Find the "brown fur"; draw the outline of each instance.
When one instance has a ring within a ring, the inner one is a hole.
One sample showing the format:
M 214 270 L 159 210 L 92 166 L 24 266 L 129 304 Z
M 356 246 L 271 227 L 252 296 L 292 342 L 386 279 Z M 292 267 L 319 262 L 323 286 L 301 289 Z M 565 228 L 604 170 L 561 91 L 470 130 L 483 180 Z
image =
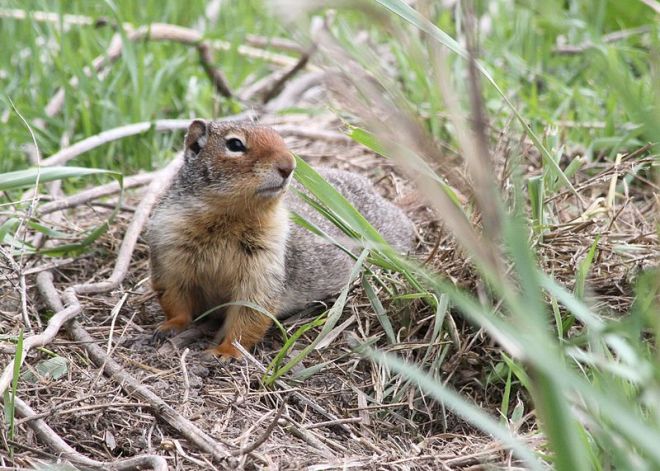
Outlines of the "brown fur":
M 284 197 L 296 163 L 280 136 L 271 129 L 246 123 L 221 123 L 196 120 L 191 125 L 185 139 L 185 163 L 177 178 L 152 215 L 147 236 L 151 251 L 152 284 L 165 314 L 165 320 L 158 329 L 162 331 L 177 331 L 186 327 L 199 315 L 222 304 L 231 303 L 218 314 L 225 320 L 217 338 L 220 343 L 210 352 L 224 358 L 241 356 L 232 343 L 236 341 L 248 349 L 261 340 L 272 323 L 269 317 L 241 303 L 254 304 L 276 316 L 281 316 L 333 295 L 345 284 L 352 265 L 350 257 L 318 237 L 290 223 Z M 329 170 L 322 173 L 379 229 L 386 239 L 404 251 L 411 250 L 413 225 L 400 210 L 376 194 L 368 181 L 351 173 Z M 302 215 L 335 236 L 337 230 L 307 206 L 288 195 L 285 201 Z M 247 149 L 243 152 L 231 151 L 230 139 L 240 139 Z
M 155 211 L 151 221 L 148 236 L 151 248 L 152 285 L 156 292 L 166 319 L 158 328 L 162 331 L 178 331 L 188 326 L 195 317 L 221 304 L 242 301 L 255 304 L 275 314 L 279 306 L 278 299 L 284 278 L 284 249 L 288 227 L 288 215 L 282 203 L 283 191 L 273 196 L 264 196 L 258 192 L 270 180 L 282 179 L 278 167 L 293 170 L 295 162 L 279 135 L 267 128 L 243 126 L 218 128 L 215 124 L 195 121 L 186 137 L 187 150 L 199 142 L 208 127 L 208 135 L 198 155 L 187 155 L 184 170 Z M 223 342 L 211 351 L 221 356 L 239 357 L 232 341 L 237 340 L 248 349 L 261 339 L 271 324 L 270 318 L 244 306 L 230 306 L 224 310 Z M 227 136 L 238 136 L 248 147 L 241 156 L 229 156 L 223 140 Z M 224 178 L 229 191 L 205 188 L 204 182 L 194 181 L 195 173 L 209 173 L 216 182 Z

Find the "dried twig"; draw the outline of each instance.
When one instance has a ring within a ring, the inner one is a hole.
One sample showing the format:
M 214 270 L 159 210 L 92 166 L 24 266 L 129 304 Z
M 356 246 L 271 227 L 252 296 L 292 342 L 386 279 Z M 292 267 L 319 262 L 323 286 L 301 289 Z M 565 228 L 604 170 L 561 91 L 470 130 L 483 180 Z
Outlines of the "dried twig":
M 656 0 L 639 0 L 653 10 L 656 14 L 660 14 L 660 3 Z
M 182 405 L 183 404 L 187 403 L 189 396 L 190 389 L 190 385 L 189 376 L 186 363 L 186 358 L 190 350 L 186 347 L 180 358 L 180 362 L 183 379 L 184 385 L 184 392 L 181 401 Z
M 140 468 L 147 466 L 156 471 L 167 471 L 168 467 L 167 462 L 164 457 L 153 455 L 145 455 L 119 460 L 115 460 L 108 462 L 103 462 L 91 459 L 81 454 L 70 446 L 41 418 L 36 418 L 37 413 L 28 406 L 24 401 L 15 396 L 14 403 L 18 415 L 27 419 L 35 418 L 26 423 L 45 444 L 49 446 L 59 457 L 80 465 L 87 466 L 98 469 L 119 471 L 122 470 L 131 470 Z
M 149 121 L 131 124 L 104 131 L 98 134 L 84 139 L 69 147 L 62 149 L 56 153 L 42 161 L 42 166 L 50 166 L 61 165 L 84 153 L 107 143 L 127 137 L 144 133 L 152 129 L 158 132 L 167 131 L 183 130 L 187 128 L 191 120 L 183 119 L 165 119 L 163 120 Z
M 216 460 L 220 461 L 230 456 L 230 452 L 222 445 L 213 439 L 187 419 L 182 416 L 157 395 L 128 373 L 115 361 L 107 356 L 105 350 L 97 345 L 94 340 L 77 321 L 73 320 L 67 326 L 67 331 L 73 339 L 83 344 L 91 360 L 98 366 L 102 367 L 104 373 L 115 381 L 131 396 L 143 402 L 148 403 L 160 418 L 179 431 L 188 439 L 202 450 L 212 455 Z M 38 277 L 37 282 L 38 288 L 49 306 L 54 309 L 62 307 L 62 301 L 53 284 L 52 273 L 43 271 Z M 73 290 L 69 289 L 64 292 L 64 299 L 71 303 L 78 302 Z
M 107 280 L 100 282 L 75 285 L 74 289 L 77 294 L 86 293 L 84 294 L 107 292 L 117 288 L 127 274 L 135 245 L 142 230 L 147 221 L 152 208 L 160 195 L 168 186 L 178 171 L 183 162 L 181 154 L 166 166 L 159 174 L 158 178 L 152 181 L 143 197 L 123 238 L 113 272 Z
M 20 365 L 23 364 L 27 355 L 33 348 L 43 346 L 52 341 L 59 331 L 64 323 L 70 320 L 81 312 L 81 307 L 79 303 L 75 303 L 63 309 L 57 309 L 58 312 L 50 319 L 47 328 L 41 334 L 29 336 L 24 340 L 22 354 L 20 357 Z M 14 357 L 5 368 L 0 379 L 0 397 L 4 393 L 11 383 L 13 376 L 15 359 Z
M 30 19 L 37 22 L 43 22 L 52 23 L 57 25 L 62 24 L 66 26 L 86 26 L 91 27 L 103 25 L 110 23 L 106 18 L 101 18 L 95 19 L 91 17 L 82 15 L 72 15 L 68 14 L 62 15 L 56 13 L 41 11 L 29 11 L 17 9 L 0 9 L 0 18 L 21 20 Z M 247 57 L 259 59 L 281 66 L 290 66 L 295 64 L 296 60 L 290 56 L 272 53 L 268 51 L 264 51 L 261 47 L 252 47 L 259 46 L 256 41 L 248 41 L 248 43 L 252 42 L 252 46 L 242 45 L 236 49 L 238 53 Z M 210 43 L 214 49 L 225 50 L 230 50 L 234 47 L 230 42 L 221 40 L 212 40 Z M 135 30 L 135 25 L 125 22 L 120 25 L 123 29 L 128 31 Z M 278 42 L 276 40 L 272 47 L 277 47 Z M 278 48 L 285 49 L 283 46 Z M 119 25 L 113 25 L 115 28 Z M 144 26 L 148 28 L 149 24 Z
M 323 71 L 312 71 L 295 78 L 288 83 L 286 85 L 279 95 L 268 103 L 264 110 L 268 112 L 275 112 L 282 109 L 293 106 L 298 103 L 305 93 L 312 88 L 322 85 L 324 79 L 327 74 Z
M 231 96 L 229 89 L 221 73 L 210 64 L 210 55 L 207 50 L 208 44 L 204 46 L 202 34 L 194 30 L 175 25 L 160 23 L 153 23 L 136 29 L 128 24 L 121 25 L 126 32 L 125 38 L 134 42 L 144 39 L 155 41 L 171 41 L 197 47 L 200 55 L 207 54 L 201 58 L 205 69 L 210 76 L 217 88 L 219 84 L 223 87 L 218 89 L 225 96 Z M 122 34 L 116 33 L 111 40 L 110 45 L 105 53 L 96 57 L 92 62 L 92 69 L 98 74 L 118 59 L 122 54 L 124 46 Z M 64 88 L 60 88 L 51 99 L 45 108 L 45 114 L 50 117 L 54 116 L 60 112 L 64 104 L 65 93 Z M 79 80 L 74 76 L 69 83 L 72 88 L 76 88 Z M 88 76 L 92 76 L 92 71 L 88 68 L 83 70 Z
M 218 68 L 212 65 L 211 49 L 231 50 L 231 44 L 223 41 L 204 41 L 201 33 L 192 29 L 170 24 L 160 23 L 153 23 L 137 28 L 124 23 L 123 28 L 127 32 L 125 36 L 128 40 L 135 42 L 143 39 L 153 41 L 170 41 L 197 47 L 202 65 L 219 93 L 227 98 L 233 96 L 224 75 Z M 122 55 L 124 45 L 122 34 L 116 33 L 113 37 L 107 51 L 92 61 L 92 68 L 98 75 Z M 288 66 L 296 65 L 296 60 L 287 56 L 283 56 L 241 45 L 238 49 L 239 53 Z M 45 108 L 45 114 L 50 117 L 60 112 L 64 104 L 65 93 L 64 88 L 60 88 L 51 99 Z M 74 76 L 69 83 L 72 88 L 76 88 L 79 80 Z M 92 71 L 88 67 L 84 71 L 88 76 L 92 76 Z
M 286 38 L 260 36 L 251 34 L 246 35 L 246 43 L 252 46 L 262 48 L 274 48 L 289 52 L 302 54 L 306 49 L 296 42 Z
M 61 15 L 56 13 L 41 11 L 33 11 L 18 9 L 4 9 L 4 8 L 0 10 L 0 18 L 23 20 L 29 19 L 38 22 L 46 22 L 56 24 L 63 24 L 67 26 L 93 26 L 98 22 L 89 16 L 67 14 Z
M 322 407 L 318 404 L 297 391 L 293 391 L 291 394 L 293 399 L 332 421 L 336 423 L 338 427 L 350 434 L 353 435 L 350 429 L 339 418 Z M 241 345 L 237 341 L 232 344 L 238 349 L 242 356 L 251 362 L 257 369 L 263 373 L 267 371 L 266 367 L 262 364 L 249 352 Z M 280 379 L 276 380 L 277 385 L 287 390 L 292 388 L 287 383 Z
M 348 136 L 338 132 L 319 129 L 312 129 L 290 125 L 278 125 L 276 124 L 271 127 L 284 136 L 290 136 L 313 140 L 322 140 L 331 143 L 337 143 L 350 144 L 355 142 Z
M 600 40 L 602 43 L 607 44 L 627 39 L 633 36 L 641 35 L 653 31 L 653 26 L 645 25 L 635 28 L 625 29 L 606 34 Z M 573 55 L 583 53 L 597 46 L 597 43 L 590 41 L 586 41 L 577 45 L 564 44 L 556 46 L 552 51 L 554 53 L 568 55 Z
M 106 409 L 124 407 L 131 407 L 142 408 L 149 407 L 149 404 L 137 402 L 126 402 L 122 403 L 110 402 L 108 403 L 94 404 L 79 406 L 64 410 L 62 408 L 63 404 L 59 404 L 55 407 L 33 416 L 21 419 L 15 422 L 15 426 L 40 418 L 48 417 L 52 415 L 63 415 L 99 409 Z
M 211 46 L 207 43 L 202 42 L 196 46 L 199 53 L 200 63 L 207 74 L 210 78 L 218 93 L 227 98 L 233 97 L 233 95 L 229 87 L 225 76 L 220 69 L 213 65 L 213 60 Z
M 52 201 L 44 204 L 38 208 L 38 214 L 43 215 L 62 210 L 78 206 L 102 197 L 111 195 L 120 191 L 120 185 L 116 180 L 110 183 L 85 190 L 73 195 Z M 158 173 L 158 171 L 129 176 L 123 179 L 123 189 L 133 188 L 150 183 Z
M 289 425 L 284 427 L 287 432 L 303 441 L 320 452 L 326 458 L 334 457 L 333 450 L 320 440 L 311 432 L 301 427 L 290 417 L 284 417 L 289 423 Z
M 262 97 L 262 102 L 265 104 L 280 94 L 285 84 L 299 72 L 306 67 L 312 55 L 316 49 L 316 45 L 312 45 L 309 49 L 305 51 L 295 65 L 275 79 L 265 90 Z
M 27 305 L 27 292 L 25 280 L 25 274 L 23 269 L 15 259 L 10 251 L 6 250 L 0 245 L 0 255 L 7 260 L 19 282 L 19 289 L 21 308 L 22 316 L 24 324 L 28 332 L 32 332 L 33 330 L 30 320 Z
M 265 442 L 269 438 L 271 434 L 281 417 L 285 406 L 287 401 L 283 401 L 279 407 L 273 419 L 267 428 L 262 435 L 249 445 L 239 450 L 232 451 L 232 456 L 240 456 L 252 453 L 255 450 Z

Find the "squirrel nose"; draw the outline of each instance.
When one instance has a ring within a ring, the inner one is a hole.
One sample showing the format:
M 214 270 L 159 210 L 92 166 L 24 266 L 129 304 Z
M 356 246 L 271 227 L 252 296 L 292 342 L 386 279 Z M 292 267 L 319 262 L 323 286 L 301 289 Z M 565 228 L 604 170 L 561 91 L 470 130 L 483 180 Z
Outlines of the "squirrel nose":
M 285 179 L 291 175 L 295 168 L 295 161 L 292 159 L 288 159 L 284 162 L 280 162 L 276 163 L 275 167 L 280 175 Z

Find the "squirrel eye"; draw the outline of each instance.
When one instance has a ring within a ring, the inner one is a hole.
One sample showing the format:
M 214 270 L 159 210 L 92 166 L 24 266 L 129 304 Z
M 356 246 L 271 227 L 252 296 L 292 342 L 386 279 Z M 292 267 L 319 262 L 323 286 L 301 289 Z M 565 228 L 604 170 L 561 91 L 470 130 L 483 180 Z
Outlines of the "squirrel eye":
M 226 141 L 226 146 L 229 151 L 236 152 L 244 152 L 246 149 L 244 144 L 240 139 L 236 138 L 231 138 L 227 140 Z

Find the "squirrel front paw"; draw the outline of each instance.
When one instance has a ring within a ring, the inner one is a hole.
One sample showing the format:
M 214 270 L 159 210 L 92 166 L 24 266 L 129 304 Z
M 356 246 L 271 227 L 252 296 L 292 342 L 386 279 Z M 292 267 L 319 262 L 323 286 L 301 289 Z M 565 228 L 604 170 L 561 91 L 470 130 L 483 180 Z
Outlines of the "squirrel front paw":
M 157 331 L 163 334 L 173 334 L 181 332 L 184 329 L 191 323 L 187 318 L 181 317 L 176 317 L 170 319 L 163 322 L 157 327 Z
M 231 342 L 224 341 L 215 347 L 205 350 L 205 356 L 219 359 L 224 361 L 228 361 L 232 359 L 238 359 L 242 357 L 241 353 L 238 350 Z
M 163 322 L 157 327 L 152 336 L 152 343 L 157 344 L 161 343 L 184 330 L 188 326 L 189 322 L 185 322 L 185 319 L 177 318 L 173 318 Z

